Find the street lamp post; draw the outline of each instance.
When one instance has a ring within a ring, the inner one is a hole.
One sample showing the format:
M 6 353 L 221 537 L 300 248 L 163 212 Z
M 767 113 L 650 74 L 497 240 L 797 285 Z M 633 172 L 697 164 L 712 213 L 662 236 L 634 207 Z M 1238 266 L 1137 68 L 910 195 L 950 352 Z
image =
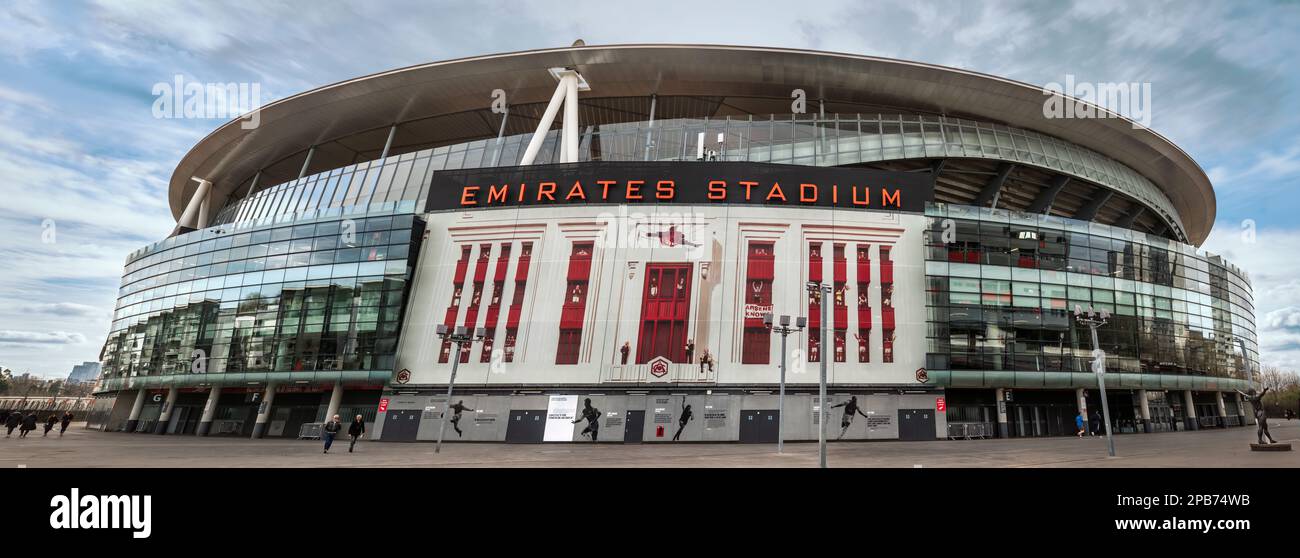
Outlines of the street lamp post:
M 456 326 L 453 331 L 449 330 L 448 326 L 444 324 L 439 324 L 436 329 L 437 335 L 444 340 L 454 343 L 456 350 L 452 362 L 452 367 L 447 389 L 447 400 L 444 406 L 437 442 L 435 448 L 435 454 L 440 452 L 446 425 L 449 417 L 447 411 L 450 406 L 458 366 L 464 346 L 486 338 L 486 328 L 477 328 L 471 335 L 465 326 Z
M 819 392 L 819 462 L 820 468 L 827 468 L 826 422 L 827 412 L 827 356 L 828 338 L 827 331 L 830 326 L 829 309 L 831 286 L 809 281 L 806 285 L 810 294 L 816 294 L 820 309 L 819 338 L 819 352 L 818 356 L 820 367 Z
M 783 453 L 784 429 L 785 418 L 784 409 L 785 383 L 787 360 L 786 342 L 789 334 L 803 330 L 806 325 L 806 317 L 797 317 L 795 327 L 790 327 L 790 315 L 782 315 L 779 319 L 779 326 L 773 326 L 773 317 L 771 313 L 766 313 L 763 319 L 764 324 L 769 330 L 781 335 L 781 360 L 779 366 L 780 372 L 778 406 L 778 453 Z
M 1104 378 L 1105 368 L 1105 353 L 1099 346 L 1097 328 L 1107 323 L 1110 316 L 1107 310 L 1095 311 L 1089 309 L 1086 313 L 1080 306 L 1076 305 L 1074 311 L 1076 321 L 1081 325 L 1087 326 L 1090 331 L 1093 350 L 1092 369 L 1096 376 L 1100 393 L 1103 411 L 1103 419 L 1105 424 L 1109 456 L 1115 457 L 1115 451 Z

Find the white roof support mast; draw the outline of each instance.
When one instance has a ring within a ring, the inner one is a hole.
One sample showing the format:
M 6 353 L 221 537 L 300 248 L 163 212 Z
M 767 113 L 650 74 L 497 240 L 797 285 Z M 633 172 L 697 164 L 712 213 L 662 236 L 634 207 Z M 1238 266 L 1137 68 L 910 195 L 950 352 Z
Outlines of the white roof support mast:
M 520 162 L 521 166 L 533 164 L 561 106 L 565 109 L 560 145 L 560 162 L 565 163 L 578 162 L 579 141 L 578 108 L 578 91 L 590 91 L 590 87 L 582 76 L 575 69 L 556 67 L 548 70 L 559 83 L 530 141 Z

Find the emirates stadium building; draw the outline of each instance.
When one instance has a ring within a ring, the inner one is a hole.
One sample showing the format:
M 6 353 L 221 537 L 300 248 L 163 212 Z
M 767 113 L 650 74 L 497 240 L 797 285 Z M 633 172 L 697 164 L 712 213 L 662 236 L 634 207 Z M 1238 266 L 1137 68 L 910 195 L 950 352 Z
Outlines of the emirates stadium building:
M 282 99 L 214 130 L 180 160 L 168 187 L 175 233 L 127 257 L 92 420 L 104 430 L 176 434 L 297 437 L 333 414 L 364 416 L 382 441 L 434 440 L 446 415 L 450 441 L 585 441 L 583 417 L 597 423 L 600 442 L 775 441 L 780 422 L 788 440 L 817 438 L 820 370 L 826 369 L 830 410 L 844 440 L 1073 435 L 1075 416 L 1102 409 L 1091 331 L 1075 314 L 1109 317 L 1097 330 L 1112 429 L 1132 433 L 1241 426 L 1248 411 L 1235 389 L 1247 389 L 1259 364 L 1251 286 L 1245 273 L 1216 256 L 1198 252 L 1215 219 L 1215 193 L 1198 163 L 1164 137 L 1101 108 L 1093 118 L 1051 118 L 1041 87 L 962 70 L 883 58 L 776 48 L 679 45 L 584 46 L 483 56 L 419 65 L 352 79 Z M 768 316 L 791 316 L 787 337 L 769 327 Z M 462 344 L 443 337 L 461 328 L 468 334 Z

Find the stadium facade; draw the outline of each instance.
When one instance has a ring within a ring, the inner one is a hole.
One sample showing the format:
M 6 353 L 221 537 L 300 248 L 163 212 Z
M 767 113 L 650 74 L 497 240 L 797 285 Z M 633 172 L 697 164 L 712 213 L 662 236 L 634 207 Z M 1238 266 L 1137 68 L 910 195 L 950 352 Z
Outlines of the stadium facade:
M 582 440 L 582 399 L 600 409 L 600 442 L 771 441 L 775 435 L 782 342 L 764 323 L 766 313 L 808 318 L 807 328 L 788 335 L 786 439 L 816 439 L 818 370 L 826 360 L 835 425 L 853 397 L 859 410 L 844 439 L 926 439 L 975 436 L 1047 436 L 1073 433 L 1074 416 L 1101 408 L 1089 331 L 1072 318 L 1076 308 L 1110 314 L 1097 334 L 1106 358 L 1108 406 L 1118 433 L 1243 426 L 1247 410 L 1234 389 L 1247 389 L 1258 360 L 1251 286 L 1245 273 L 1216 256 L 1196 252 L 1215 219 L 1215 192 L 1196 162 L 1166 139 L 1123 118 L 1048 118 L 1042 88 L 962 70 L 896 60 L 790 49 L 670 45 L 578 46 L 422 64 L 329 85 L 263 106 L 255 129 L 233 120 L 197 143 L 178 165 L 168 191 L 177 231 L 128 257 L 111 333 L 106 341 L 94 423 L 105 429 L 197 435 L 290 436 L 330 415 L 363 415 L 383 440 L 434 439 L 455 363 L 452 440 L 531 442 Z M 485 333 L 462 349 L 438 336 L 440 325 Z M 830 287 L 825 299 L 806 288 L 810 282 Z

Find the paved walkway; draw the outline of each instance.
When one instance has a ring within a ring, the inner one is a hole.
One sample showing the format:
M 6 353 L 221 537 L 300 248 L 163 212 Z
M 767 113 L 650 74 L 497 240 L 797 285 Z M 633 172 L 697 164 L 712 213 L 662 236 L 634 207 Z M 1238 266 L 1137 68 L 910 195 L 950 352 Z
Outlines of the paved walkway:
M 547 444 L 525 445 L 489 444 L 446 444 L 439 456 L 431 443 L 397 443 L 361 442 L 356 453 L 348 454 L 346 441 L 337 443 L 329 455 L 323 455 L 318 441 L 269 440 L 92 432 L 75 424 L 63 438 L 39 438 L 39 430 L 29 439 L 0 438 L 0 468 L 27 467 L 407 467 L 451 466 L 456 467 L 814 467 L 818 464 L 816 443 L 788 443 L 783 454 L 776 454 L 774 445 L 740 444 Z M 1254 428 L 1116 436 L 1117 459 L 1107 458 L 1104 439 L 1055 438 L 916 442 L 849 442 L 830 445 L 829 464 L 837 467 L 1300 467 L 1300 421 L 1269 421 L 1275 439 L 1292 442 L 1296 452 L 1251 452 L 1248 444 L 1254 440 Z

